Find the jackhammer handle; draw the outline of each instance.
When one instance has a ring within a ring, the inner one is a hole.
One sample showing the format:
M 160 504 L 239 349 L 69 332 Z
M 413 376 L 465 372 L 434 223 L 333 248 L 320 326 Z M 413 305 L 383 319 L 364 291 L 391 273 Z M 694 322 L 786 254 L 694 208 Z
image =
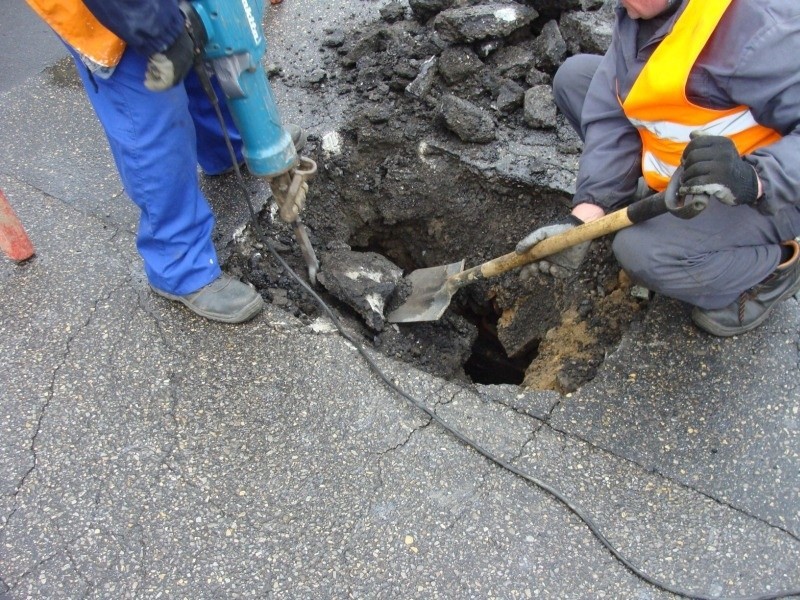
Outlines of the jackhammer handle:
M 521 254 L 512 252 L 466 270 L 449 278 L 448 283 L 457 289 L 478 279 L 493 277 L 542 259 L 583 242 L 589 241 L 620 230 L 665 213 L 669 210 L 665 201 L 666 192 L 659 192 L 596 220 L 585 223 L 560 234 L 549 237 L 536 244 L 528 252 Z

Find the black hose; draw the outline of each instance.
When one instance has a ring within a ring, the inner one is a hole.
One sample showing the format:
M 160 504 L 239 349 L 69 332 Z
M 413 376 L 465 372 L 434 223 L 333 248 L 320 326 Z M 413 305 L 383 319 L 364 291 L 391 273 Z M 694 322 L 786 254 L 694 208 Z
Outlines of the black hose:
M 371 369 L 383 382 L 386 386 L 401 396 L 461 442 L 492 462 L 547 492 L 583 521 L 591 532 L 616 559 L 638 578 L 657 588 L 685 598 L 697 600 L 774 600 L 800 595 L 800 587 L 779 592 L 749 596 L 723 597 L 706 593 L 686 591 L 649 575 L 638 568 L 610 542 L 588 514 L 558 490 L 541 480 L 523 471 L 492 453 L 477 442 L 443 420 L 437 414 L 392 381 L 369 354 L 359 340 L 355 339 L 341 324 L 338 318 L 325 302 L 286 262 L 274 248 L 262 230 L 241 173 L 232 144 L 228 135 L 218 101 L 205 68 L 201 64 L 197 69 L 201 82 L 213 105 L 221 125 L 237 178 L 237 185 L 245 196 L 251 218 L 252 225 L 260 242 L 265 245 L 279 263 L 315 301 L 330 319 L 342 337 L 351 343 L 365 360 Z

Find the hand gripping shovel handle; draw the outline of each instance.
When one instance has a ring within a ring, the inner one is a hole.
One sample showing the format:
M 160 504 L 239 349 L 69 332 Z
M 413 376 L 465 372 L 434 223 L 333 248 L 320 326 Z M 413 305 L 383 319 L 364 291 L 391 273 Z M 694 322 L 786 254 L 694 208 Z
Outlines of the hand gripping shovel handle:
M 467 284 L 501 274 L 518 267 L 534 262 L 579 243 L 589 241 L 606 234 L 616 232 L 633 224 L 642 222 L 669 211 L 680 217 L 691 218 L 705 209 L 709 198 L 703 196 L 689 196 L 682 198 L 677 193 L 680 174 L 678 170 L 665 191 L 636 202 L 626 208 L 571 229 L 563 233 L 546 239 L 532 247 L 527 253 L 521 254 L 513 252 L 462 272 L 464 260 L 448 265 L 418 269 L 409 274 L 406 279 L 411 286 L 411 292 L 400 305 L 388 315 L 388 321 L 394 323 L 406 323 L 435 320 L 441 317 L 447 309 L 455 292 Z
M 638 201 L 623 209 L 616 211 L 596 220 L 585 223 L 558 235 L 547 238 L 533 246 L 528 252 L 521 254 L 512 252 L 466 270 L 450 277 L 447 282 L 449 287 L 454 290 L 478 280 L 493 277 L 539 260 L 573 246 L 620 230 L 663 214 L 669 211 L 682 218 L 691 218 L 704 210 L 708 202 L 707 196 L 690 196 L 683 200 L 678 198 L 677 189 L 681 173 L 676 172 L 666 190 Z

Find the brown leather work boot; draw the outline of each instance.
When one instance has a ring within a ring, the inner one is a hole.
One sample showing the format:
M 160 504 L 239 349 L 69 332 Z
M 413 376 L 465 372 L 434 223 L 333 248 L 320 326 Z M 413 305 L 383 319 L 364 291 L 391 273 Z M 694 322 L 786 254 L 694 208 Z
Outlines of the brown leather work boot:
M 724 308 L 711 310 L 694 307 L 691 318 L 698 327 L 715 336 L 726 337 L 742 334 L 755 328 L 765 321 L 774 307 L 800 290 L 800 246 L 796 240 L 781 243 L 792 251 L 790 258 L 780 264 L 774 272 L 759 284 L 741 294 L 737 300 Z

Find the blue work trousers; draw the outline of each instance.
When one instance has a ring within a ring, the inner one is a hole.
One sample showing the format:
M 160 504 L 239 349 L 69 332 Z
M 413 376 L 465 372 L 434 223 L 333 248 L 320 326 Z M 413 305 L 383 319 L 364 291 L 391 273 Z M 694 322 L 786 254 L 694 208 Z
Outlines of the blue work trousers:
M 105 131 L 125 192 L 141 210 L 136 242 L 150 285 L 177 296 L 192 293 L 216 279 L 221 273 L 212 237 L 215 220 L 208 203 L 199 186 L 198 163 L 206 174 L 217 174 L 230 168 L 232 164 L 217 116 L 195 73 L 191 72 L 183 84 L 162 92 L 152 92 L 143 85 L 147 59 L 129 48 L 110 77 L 105 79 L 91 74 L 77 55 L 73 53 L 86 92 Z M 227 110 L 222 93 L 217 86 L 217 93 L 238 162 L 242 161 L 241 138 Z

